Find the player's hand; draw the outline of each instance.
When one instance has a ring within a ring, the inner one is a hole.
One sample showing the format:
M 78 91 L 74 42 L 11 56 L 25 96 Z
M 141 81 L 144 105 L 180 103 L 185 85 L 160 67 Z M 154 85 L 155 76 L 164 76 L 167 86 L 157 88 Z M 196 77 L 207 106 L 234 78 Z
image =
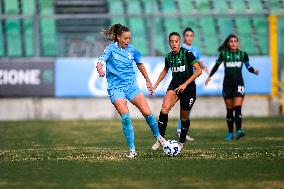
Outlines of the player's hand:
M 199 64 L 202 70 L 207 74 L 209 74 L 209 71 L 205 64 L 204 65 L 203 61 L 198 61 Z
M 152 96 L 154 92 L 153 87 L 151 81 L 147 81 L 146 84 L 147 88 L 149 91 Z
M 211 77 L 209 77 L 206 79 L 205 86 L 207 86 L 211 79 Z
M 254 69 L 254 74 L 257 75 L 259 74 L 259 70 L 258 69 Z
M 100 77 L 104 77 L 105 76 L 105 72 L 103 70 L 103 64 L 100 62 L 98 62 L 97 65 L 97 67 L 96 67 Z
M 187 85 L 183 84 L 181 85 L 177 88 L 174 90 L 177 94 L 181 93 L 185 90 L 186 86 Z
M 201 67 L 203 71 L 207 74 L 209 74 L 209 71 L 207 67 L 206 66 L 202 66 L 204 67 Z

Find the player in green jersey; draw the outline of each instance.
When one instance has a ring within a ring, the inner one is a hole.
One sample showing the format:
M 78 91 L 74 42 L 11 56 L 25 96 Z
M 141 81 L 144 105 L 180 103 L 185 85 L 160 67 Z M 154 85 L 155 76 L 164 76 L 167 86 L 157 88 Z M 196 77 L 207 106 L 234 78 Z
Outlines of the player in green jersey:
M 180 43 L 180 35 L 176 32 L 172 32 L 169 36 L 169 44 L 172 51 L 165 56 L 165 66 L 158 78 L 153 88 L 155 90 L 163 79 L 164 79 L 170 68 L 172 72 L 172 79 L 168 88 L 166 94 L 163 99 L 163 103 L 162 108 L 160 112 L 158 124 L 161 136 L 165 135 L 168 119 L 168 114 L 177 101 L 180 100 L 180 118 L 182 123 L 181 126 L 181 132 L 179 140 L 180 146 L 183 147 L 189 127 L 190 127 L 189 113 L 192 108 L 194 103 L 196 99 L 196 85 L 194 81 L 197 77 L 201 75 L 202 71 L 195 56 L 194 57 L 193 53 L 182 47 Z M 153 150 L 156 150 L 161 146 L 158 140 L 152 147 Z M 194 73 L 193 67 L 196 71 Z
M 223 43 L 218 49 L 220 53 L 218 58 L 207 79 L 205 85 L 208 85 L 209 82 L 214 73 L 216 72 L 220 64 L 224 63 L 225 73 L 223 84 L 223 92 L 222 92 L 225 103 L 227 110 L 226 121 L 227 119 L 228 132 L 225 138 L 226 141 L 230 141 L 234 139 L 233 130 L 235 122 L 236 128 L 236 138 L 238 139 L 246 135 L 242 128 L 242 115 L 241 110 L 244 98 L 245 92 L 244 83 L 242 75 L 242 68 L 244 63 L 249 72 L 259 75 L 259 71 L 250 66 L 248 54 L 246 52 L 239 50 L 239 38 L 235 35 L 232 34 L 227 37 Z

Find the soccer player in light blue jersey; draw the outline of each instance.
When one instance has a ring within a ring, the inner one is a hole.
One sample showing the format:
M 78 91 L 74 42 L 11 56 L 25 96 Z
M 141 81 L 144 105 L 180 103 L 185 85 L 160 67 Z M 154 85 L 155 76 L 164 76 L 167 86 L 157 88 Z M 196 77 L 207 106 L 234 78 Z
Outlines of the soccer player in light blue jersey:
M 121 117 L 122 126 L 123 132 L 128 144 L 130 151 L 127 157 L 134 158 L 137 154 L 135 150 L 134 137 L 134 132 L 131 119 L 127 105 L 127 99 L 140 110 L 140 111 L 145 118 L 147 123 L 151 129 L 153 135 L 162 145 L 165 143 L 165 139 L 160 135 L 157 122 L 148 105 L 144 96 L 141 92 L 138 86 L 133 66 L 133 61 L 135 62 L 139 70 L 145 78 L 147 87 L 151 94 L 153 91 L 153 87 L 142 61 L 142 55 L 134 46 L 130 44 L 131 38 L 131 34 L 128 28 L 120 24 L 115 24 L 103 32 L 106 38 L 114 42 L 107 46 L 103 54 L 99 58 L 97 65 L 97 71 L 102 78 L 106 75 L 106 77 L 108 84 L 108 94 L 111 101 Z M 104 64 L 106 65 L 106 73 L 103 69 Z
M 204 71 L 208 74 L 209 73 L 207 68 L 201 60 L 201 57 L 199 49 L 198 49 L 193 46 L 192 45 L 194 38 L 194 32 L 192 28 L 188 27 L 183 32 L 184 44 L 183 42 L 182 47 L 193 53 L 196 58 L 197 59 L 199 64 L 203 71 Z M 176 133 L 177 136 L 180 137 L 181 131 L 181 121 L 179 118 L 178 123 L 178 125 Z M 194 138 L 193 138 L 188 135 L 186 137 L 187 142 L 188 141 L 194 141 Z M 190 112 L 189 113 L 190 115 Z

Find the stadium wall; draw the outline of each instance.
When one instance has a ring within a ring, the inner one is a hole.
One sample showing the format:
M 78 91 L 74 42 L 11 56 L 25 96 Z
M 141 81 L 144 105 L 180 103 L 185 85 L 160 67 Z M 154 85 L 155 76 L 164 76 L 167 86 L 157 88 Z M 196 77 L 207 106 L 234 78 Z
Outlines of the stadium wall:
M 110 119 L 119 118 L 108 98 L 16 98 L 2 98 L 0 101 L 0 120 L 32 120 L 36 119 L 41 120 L 73 120 L 77 119 L 81 120 L 98 119 Z M 210 117 L 225 117 L 225 106 L 222 97 L 218 96 L 203 97 L 198 97 L 193 109 L 191 116 L 195 118 Z M 272 100 L 267 96 L 246 96 L 243 109 L 243 115 L 246 117 L 269 116 L 278 115 Z M 148 97 L 147 99 L 151 109 L 157 117 L 158 116 L 162 103 L 162 97 Z M 134 118 L 142 118 L 141 114 L 132 104 L 128 103 L 131 115 Z M 177 118 L 179 115 L 179 102 L 170 113 L 170 118 Z

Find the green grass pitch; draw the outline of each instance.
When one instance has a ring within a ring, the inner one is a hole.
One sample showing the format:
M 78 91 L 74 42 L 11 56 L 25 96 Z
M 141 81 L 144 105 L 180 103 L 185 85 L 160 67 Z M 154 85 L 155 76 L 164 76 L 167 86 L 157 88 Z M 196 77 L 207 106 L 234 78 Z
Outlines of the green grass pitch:
M 127 148 L 119 120 L 107 121 L 36 121 L 14 122 L 0 122 L 0 188 L 30 189 L 39 188 L 77 189 L 86 188 L 112 189 L 117 188 L 156 188 L 164 189 L 173 188 L 236 188 L 271 189 L 284 188 L 284 118 L 246 118 L 243 123 L 247 135 L 241 140 L 230 142 L 223 142 L 226 132 L 226 124 L 224 119 L 193 119 L 190 132 L 196 140 L 187 144 L 179 157 L 172 158 L 163 156 L 162 150 L 155 152 L 151 151 L 151 146 L 155 140 L 151 136 L 150 130 L 144 120 L 134 120 L 136 146 L 139 156 L 133 160 L 125 158 Z M 167 131 L 166 139 L 176 139 L 175 130 L 177 120 L 170 120 Z

